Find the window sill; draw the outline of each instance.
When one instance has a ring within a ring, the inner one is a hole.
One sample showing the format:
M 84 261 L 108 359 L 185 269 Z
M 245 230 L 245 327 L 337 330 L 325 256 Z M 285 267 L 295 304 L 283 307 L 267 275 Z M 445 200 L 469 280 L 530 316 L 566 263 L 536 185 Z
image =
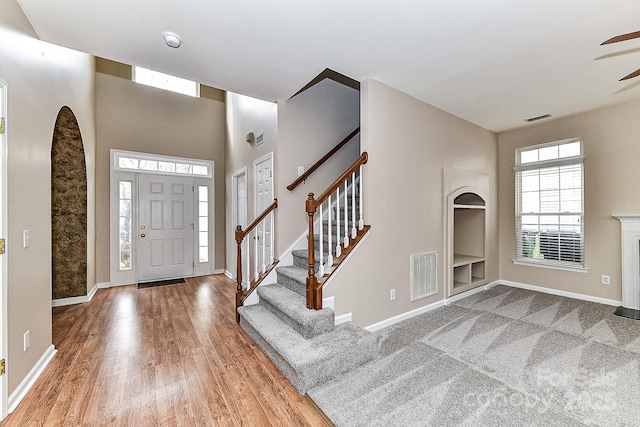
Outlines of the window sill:
M 521 259 L 513 259 L 512 261 L 514 265 L 519 265 L 532 267 L 536 267 L 566 271 L 584 273 L 588 273 L 589 268 L 585 267 L 554 265 L 541 262 L 523 260 Z

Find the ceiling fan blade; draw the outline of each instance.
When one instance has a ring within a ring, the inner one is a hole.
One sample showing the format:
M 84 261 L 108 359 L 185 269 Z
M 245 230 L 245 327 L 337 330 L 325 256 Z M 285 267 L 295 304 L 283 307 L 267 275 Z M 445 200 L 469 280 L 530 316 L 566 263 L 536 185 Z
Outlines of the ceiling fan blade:
M 636 31 L 638 32 L 634 32 L 621 35 L 611 38 L 600 44 L 603 45 L 629 40 L 637 38 L 640 38 L 640 31 Z
M 622 81 L 633 78 L 639 76 L 640 76 L 640 68 L 632 73 L 626 76 L 619 80 Z

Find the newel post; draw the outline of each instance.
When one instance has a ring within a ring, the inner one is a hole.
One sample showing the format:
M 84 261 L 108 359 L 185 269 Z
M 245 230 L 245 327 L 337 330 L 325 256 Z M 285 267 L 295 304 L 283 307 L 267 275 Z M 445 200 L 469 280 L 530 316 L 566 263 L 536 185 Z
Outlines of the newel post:
M 315 274 L 315 259 L 314 228 L 314 216 L 317 209 L 316 202 L 314 198 L 314 193 L 309 193 L 305 205 L 306 211 L 308 214 L 309 221 L 308 242 L 308 276 L 306 280 L 306 293 L 307 309 L 317 309 L 316 290 L 317 282 L 317 278 Z
M 242 246 L 242 242 L 244 238 L 244 233 L 241 225 L 237 225 L 235 233 L 235 239 L 237 243 L 237 278 L 236 301 L 236 321 L 238 324 L 240 320 L 240 316 L 237 309 L 242 305 Z

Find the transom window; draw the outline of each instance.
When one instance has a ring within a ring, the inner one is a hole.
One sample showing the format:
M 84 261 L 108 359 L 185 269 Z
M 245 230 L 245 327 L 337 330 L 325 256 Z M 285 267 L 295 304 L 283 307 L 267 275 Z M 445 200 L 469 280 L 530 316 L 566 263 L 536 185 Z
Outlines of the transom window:
M 515 181 L 516 187 L 516 215 L 517 261 L 545 266 L 574 269 L 584 269 L 583 151 L 580 139 L 571 139 L 523 148 L 516 151 Z
M 137 83 L 194 97 L 200 97 L 200 91 L 199 84 L 193 81 L 166 74 L 137 66 L 133 66 L 133 81 Z
M 202 177 L 212 177 L 212 172 L 211 163 L 188 159 L 178 159 L 156 155 L 121 151 L 114 151 L 114 169 L 117 170 L 156 173 L 171 175 Z

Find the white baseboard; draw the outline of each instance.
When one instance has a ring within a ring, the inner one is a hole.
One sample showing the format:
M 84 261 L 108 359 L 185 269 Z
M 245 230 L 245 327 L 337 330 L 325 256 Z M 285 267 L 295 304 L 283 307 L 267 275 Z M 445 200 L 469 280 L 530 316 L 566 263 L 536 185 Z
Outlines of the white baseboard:
M 498 284 L 499 284 L 498 280 L 488 284 L 462 293 L 446 299 L 440 300 L 422 307 L 403 313 L 365 327 L 369 331 L 374 332 L 400 322 L 447 305 L 472 295 L 486 290 Z
M 498 280 L 496 283 L 508 286 L 550 294 L 582 300 L 597 303 L 613 306 L 620 306 L 623 302 L 616 300 L 608 299 L 597 297 L 576 293 L 549 288 L 533 285 L 505 280 Z
M 329 296 L 331 297 L 324 297 L 323 299 L 323 303 L 322 308 L 330 308 L 335 311 L 335 297 L 333 296 Z
M 351 322 L 352 320 L 352 313 L 348 313 L 338 316 L 335 317 L 335 321 L 334 324 L 337 325 L 341 324 L 342 323 Z
M 374 332 L 395 324 L 399 322 L 450 304 L 459 300 L 489 289 L 494 286 L 498 285 L 502 285 L 566 297 L 597 303 L 613 306 L 620 306 L 622 302 L 617 300 L 608 299 L 554 289 L 533 285 L 505 280 L 497 280 L 488 284 L 462 293 L 446 299 L 400 314 L 365 327 L 369 331 Z
M 365 329 L 371 332 L 374 332 L 395 324 L 404 320 L 409 319 L 416 316 L 436 309 L 441 307 L 445 305 L 445 300 L 441 300 L 431 304 L 397 315 L 379 322 L 375 323 L 364 328 Z
M 227 272 L 225 269 L 224 269 L 214 269 L 212 274 L 225 274 L 226 276 Z
M 56 307 L 65 306 L 83 303 L 89 302 L 95 294 L 98 288 L 98 284 L 96 284 L 89 292 L 87 296 L 82 296 L 66 298 L 56 299 L 52 300 L 51 305 L 52 307 Z
M 224 271 L 224 275 L 231 279 L 235 279 L 234 278 L 233 274 L 229 271 L 225 269 Z
M 489 289 L 494 286 L 498 285 L 500 281 L 495 281 L 490 283 L 461 293 L 453 296 L 444 300 L 446 305 L 448 305 L 462 299 Z
M 22 400 L 49 363 L 57 352 L 57 351 L 52 343 L 47 349 L 27 375 L 10 395 L 8 399 L 8 414 L 12 413 L 17 407 Z
M 97 283 L 97 285 L 96 285 L 98 289 L 104 289 L 112 287 L 111 283 L 109 282 L 99 282 L 101 283 Z

